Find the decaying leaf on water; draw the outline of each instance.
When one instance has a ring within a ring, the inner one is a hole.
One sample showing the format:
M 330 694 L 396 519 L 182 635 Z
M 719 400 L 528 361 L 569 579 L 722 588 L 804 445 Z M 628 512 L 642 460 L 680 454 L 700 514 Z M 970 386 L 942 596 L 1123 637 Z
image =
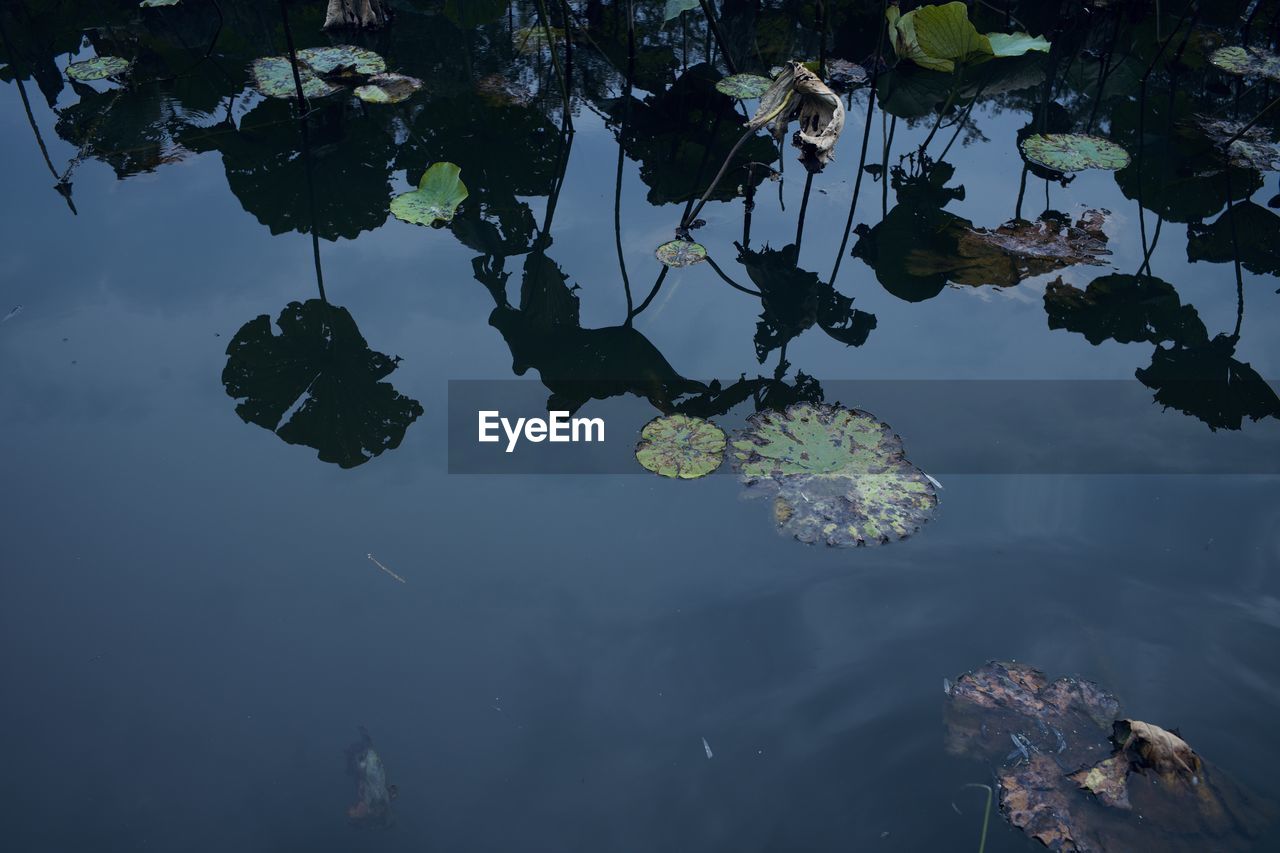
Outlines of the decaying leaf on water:
M 779 528 L 801 541 L 842 547 L 884 543 L 908 537 L 929 519 L 938 502 L 935 489 L 925 473 L 906 459 L 901 440 L 888 426 L 869 413 L 834 405 L 797 403 L 780 412 L 764 411 L 749 417 L 747 428 L 736 435 L 730 447 L 734 464 L 749 494 L 773 497 L 775 518 Z
M 1076 678 L 1060 678 L 1050 682 L 1042 672 L 1019 662 L 991 662 L 948 685 L 945 712 L 947 749 L 952 753 L 986 761 L 996 768 L 1001 813 L 1014 825 L 1052 850 L 1098 853 L 1144 850 L 1177 851 L 1248 850 L 1265 824 L 1268 812 L 1226 777 L 1206 765 L 1178 735 L 1146 722 L 1118 718 L 1119 701 L 1094 683 Z
M 323 47 L 308 48 L 297 51 L 297 59 L 323 77 L 341 76 L 339 77 L 373 75 L 385 72 L 387 68 L 385 60 L 376 52 L 352 45 L 336 45 Z
M 799 126 L 791 141 L 801 152 L 800 160 L 811 173 L 821 171 L 832 159 L 832 153 L 844 125 L 845 111 L 840 98 L 814 73 L 799 62 L 791 61 L 781 71 L 768 89 L 760 97 L 760 104 L 747 126 L 752 129 L 766 127 L 780 140 L 790 120 L 797 119 Z
M 1032 134 L 1020 143 L 1020 151 L 1029 162 L 1057 172 L 1070 173 L 1088 169 L 1119 170 L 1129 165 L 1130 157 L 1122 147 L 1104 138 L 1083 134 Z
M 391 213 L 401 220 L 412 224 L 431 225 L 438 221 L 445 222 L 451 221 L 458 207 L 468 196 L 468 190 L 460 178 L 460 167 L 451 163 L 441 162 L 432 164 L 423 175 L 416 190 L 399 195 L 392 199 L 390 206 Z
M 960 218 L 949 221 L 947 229 L 955 240 L 954 249 L 940 250 L 941 241 L 935 240 L 910 250 L 905 264 L 906 272 L 918 276 L 945 275 L 950 283 L 973 286 L 992 285 L 1002 287 L 1014 286 L 1026 278 L 1044 274 L 1076 264 L 1104 264 L 1103 257 L 1110 254 L 1103 228 L 1108 212 L 1104 210 L 1085 210 L 1074 223 L 1068 215 L 1048 210 L 1035 221 L 1012 220 L 993 230 L 972 226 Z
M 1217 49 L 1209 57 L 1209 61 L 1218 68 L 1233 75 L 1247 78 L 1261 77 L 1280 82 L 1280 57 L 1268 50 L 1252 47 L 1229 46 Z
M 698 243 L 681 239 L 676 239 L 663 244 L 655 250 L 655 256 L 666 266 L 672 268 L 680 268 L 698 263 L 706 260 L 707 254 L 705 247 Z
M 123 58 L 114 56 L 98 56 L 93 58 L 73 63 L 66 70 L 67 77 L 82 82 L 94 81 L 119 77 L 128 71 L 131 63 Z
M 382 73 L 370 76 L 364 84 L 355 88 L 354 93 L 363 101 L 370 103 L 392 104 L 404 101 L 422 88 L 423 84 L 421 80 L 410 76 L 392 73 Z
M 826 75 L 828 83 L 832 88 L 840 90 L 848 90 L 867 82 L 868 76 L 866 69 L 862 66 L 843 59 L 829 59 L 826 63 Z
M 1225 150 L 1229 165 L 1265 172 L 1280 169 L 1280 149 L 1271 138 L 1269 133 L 1261 127 L 1253 127 L 1241 132 L 1247 125 L 1243 122 L 1201 116 L 1196 116 L 1196 123 L 1210 140 L 1221 148 L 1230 144 Z
M 770 79 L 759 75 L 743 73 L 728 76 L 716 82 L 715 89 L 725 95 L 742 100 L 758 98 L 768 90 L 772 83 Z
M 718 426 L 701 418 L 680 414 L 657 417 L 644 426 L 635 451 L 636 460 L 647 470 L 668 478 L 689 479 L 701 478 L 715 471 L 722 464 L 727 436 Z

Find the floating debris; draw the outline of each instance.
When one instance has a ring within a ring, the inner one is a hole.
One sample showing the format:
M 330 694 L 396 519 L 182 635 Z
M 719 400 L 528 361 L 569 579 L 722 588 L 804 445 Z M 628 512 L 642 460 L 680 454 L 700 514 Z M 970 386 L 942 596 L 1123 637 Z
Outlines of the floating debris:
M 390 802 L 398 796 L 396 786 L 387 784 L 385 767 L 379 754 L 374 750 L 372 740 L 363 725 L 360 729 L 361 740 L 347 749 L 348 773 L 357 779 L 357 795 L 355 803 L 347 809 L 347 816 L 354 825 L 377 828 L 390 828 L 394 822 Z
M 705 754 L 707 759 L 713 758 L 713 753 L 711 748 L 706 738 L 704 736 L 702 739 L 702 744 L 704 748 Z
M 0 322 L 5 322 L 21 313 L 23 309 L 23 305 L 17 305 L 3 317 Z
M 366 557 L 377 566 L 381 570 L 402 584 L 406 583 L 405 579 L 390 569 L 378 560 L 369 552 Z

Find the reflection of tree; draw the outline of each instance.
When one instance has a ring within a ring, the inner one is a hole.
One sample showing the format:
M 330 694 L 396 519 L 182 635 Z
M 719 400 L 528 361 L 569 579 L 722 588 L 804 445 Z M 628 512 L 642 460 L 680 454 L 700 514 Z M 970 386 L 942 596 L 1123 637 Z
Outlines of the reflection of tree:
M 302 302 L 289 302 L 276 322 L 281 333 L 274 333 L 268 315 L 261 315 L 245 324 L 231 340 L 222 380 L 229 396 L 240 400 L 235 411 L 245 421 L 273 431 L 284 441 L 316 448 L 320 459 L 351 469 L 386 451 L 398 447 L 408 426 L 424 412 L 419 403 L 398 393 L 390 383 L 380 381 L 394 371 L 399 360 L 371 350 L 347 310 L 316 298 Z

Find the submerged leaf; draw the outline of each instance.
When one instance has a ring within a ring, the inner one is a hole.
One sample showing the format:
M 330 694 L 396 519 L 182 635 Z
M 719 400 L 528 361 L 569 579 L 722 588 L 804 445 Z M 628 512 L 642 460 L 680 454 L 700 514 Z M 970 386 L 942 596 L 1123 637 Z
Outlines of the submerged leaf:
M 299 61 L 309 66 L 319 75 L 323 77 L 379 74 L 386 71 L 386 63 L 378 53 L 356 46 L 348 45 L 309 48 L 297 51 Z
M 445 222 L 451 221 L 458 207 L 468 196 L 468 190 L 460 179 L 460 167 L 447 161 L 431 164 L 423 175 L 416 190 L 399 195 L 391 200 L 390 212 L 399 219 L 412 224 L 431 225 L 438 221 Z
M 661 245 L 655 251 L 655 256 L 666 266 L 672 268 L 679 268 L 691 265 L 706 260 L 707 254 L 705 247 L 698 243 L 685 240 L 677 239 Z
M 646 469 L 664 477 L 684 479 L 700 478 L 714 472 L 723 461 L 726 444 L 726 435 L 719 427 L 703 419 L 682 414 L 675 414 L 656 418 L 643 427 L 635 452 L 636 459 Z
M 716 90 L 730 97 L 744 100 L 758 98 L 766 92 L 773 82 L 768 78 L 753 74 L 743 73 L 728 76 L 715 83 Z
M 81 81 L 93 81 L 122 76 L 130 68 L 130 61 L 114 56 L 98 56 L 91 59 L 73 63 L 66 70 L 67 76 L 74 80 Z
M 887 426 L 868 413 L 830 405 L 798 403 L 781 412 L 764 411 L 750 417 L 748 428 L 737 435 L 731 445 L 735 465 L 750 494 L 767 494 L 774 498 L 775 519 L 779 527 L 802 542 L 844 546 L 879 544 L 908 537 L 927 521 L 938 502 L 934 487 L 925 475 L 904 457 L 901 441 Z
M 1244 77 L 1263 77 L 1280 82 L 1280 56 L 1262 48 L 1231 46 L 1215 50 L 1209 57 L 1209 61 L 1220 69 L 1234 75 Z
M 1129 165 L 1130 157 L 1122 147 L 1100 137 L 1081 134 L 1033 134 L 1025 139 L 1020 146 L 1023 155 L 1030 162 L 1058 172 L 1068 173 L 1089 169 L 1120 170 Z
M 297 89 L 291 62 L 287 57 L 263 57 L 253 61 L 250 66 L 256 89 L 265 96 L 283 99 L 295 98 Z M 343 88 L 318 77 L 308 66 L 299 62 L 298 75 L 302 83 L 303 96 L 307 98 L 318 98 L 328 96 Z
M 422 88 L 423 84 L 421 80 L 410 76 L 393 73 L 384 73 L 370 76 L 365 84 L 355 88 L 354 93 L 362 100 L 369 103 L 393 104 L 404 101 Z

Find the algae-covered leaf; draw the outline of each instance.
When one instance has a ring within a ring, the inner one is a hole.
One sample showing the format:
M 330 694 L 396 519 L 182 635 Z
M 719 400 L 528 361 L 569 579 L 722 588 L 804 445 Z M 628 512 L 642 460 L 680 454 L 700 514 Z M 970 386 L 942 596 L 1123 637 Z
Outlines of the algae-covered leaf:
M 707 259 L 707 252 L 705 247 L 698 243 L 686 240 L 678 239 L 663 244 L 655 250 L 655 255 L 666 267 L 679 268 L 692 265 Z
M 392 104 L 404 101 L 422 88 L 423 84 L 421 80 L 410 76 L 393 73 L 384 73 L 370 76 L 365 84 L 355 88 L 354 93 L 362 100 L 369 103 Z
M 681 13 L 699 8 L 699 0 L 666 0 L 664 17 L 666 21 L 670 21 L 678 17 Z
M 731 449 L 734 464 L 750 494 L 771 495 L 774 500 L 775 519 L 779 527 L 801 541 L 839 546 L 877 544 L 908 537 L 927 521 L 938 501 L 934 487 L 924 473 L 905 458 L 900 439 L 883 423 L 868 413 L 832 405 L 798 403 L 781 412 L 764 411 L 750 417 L 748 428 L 736 435 Z
M 347 45 L 308 48 L 297 51 L 299 61 L 306 64 L 322 77 L 381 74 L 388 69 L 384 60 L 378 53 L 357 46 Z
M 1209 61 L 1223 71 L 1240 77 L 1263 77 L 1280 82 L 1280 57 L 1268 50 L 1252 47 L 1231 46 L 1218 49 L 1209 55 Z
M 166 7 L 178 5 L 181 0 L 142 0 L 139 4 L 139 8 L 147 8 Z
M 643 427 L 635 452 L 636 459 L 646 469 L 664 477 L 684 479 L 695 479 L 708 475 L 717 469 L 723 461 L 727 435 L 718 427 L 709 421 L 683 414 L 675 414 L 656 418 Z
M 1024 32 L 1008 33 L 990 33 L 986 35 L 994 56 L 1000 58 L 1021 56 L 1031 51 L 1048 52 L 1052 45 L 1042 36 L 1032 36 Z
M 468 191 L 460 178 L 460 167 L 447 161 L 431 164 L 422 177 L 418 189 L 399 195 L 392 199 L 390 207 L 391 213 L 403 221 L 414 224 L 431 225 L 437 221 L 446 222 L 451 221 L 458 207 L 468 196 Z
M 249 67 L 257 90 L 265 96 L 283 99 L 290 99 L 296 97 L 296 85 L 290 60 L 286 57 L 265 57 L 254 60 Z M 300 62 L 298 72 L 304 97 L 309 98 L 319 98 L 333 94 L 342 88 L 318 77 L 308 66 Z
M 130 62 L 120 57 L 107 55 L 96 57 L 71 64 L 66 70 L 67 76 L 74 80 L 84 82 L 101 80 L 109 78 L 119 77 L 129 70 Z
M 1201 115 L 1194 119 L 1208 138 L 1225 151 L 1228 163 L 1232 166 L 1260 171 L 1280 170 L 1280 149 L 1271 138 L 1269 133 L 1261 127 L 1248 127 L 1245 123 L 1224 119 L 1215 119 Z
M 1129 155 L 1121 146 L 1100 137 L 1081 134 L 1033 134 L 1022 142 L 1020 148 L 1025 158 L 1032 163 L 1059 172 L 1068 173 L 1091 169 L 1118 170 L 1126 167 L 1130 161 Z
M 722 79 L 715 84 L 716 90 L 730 97 L 741 99 L 751 99 L 758 98 L 766 92 L 773 83 L 770 79 L 759 75 L 744 73 L 730 75 Z

